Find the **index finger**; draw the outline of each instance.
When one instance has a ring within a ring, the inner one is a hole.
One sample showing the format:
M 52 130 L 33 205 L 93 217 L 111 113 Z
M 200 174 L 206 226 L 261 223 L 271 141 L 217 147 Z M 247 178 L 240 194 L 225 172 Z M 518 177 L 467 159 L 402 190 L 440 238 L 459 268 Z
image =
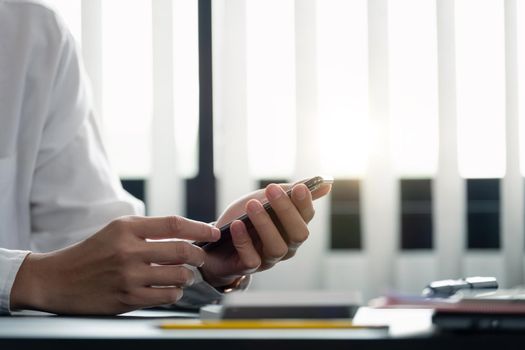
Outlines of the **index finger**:
M 130 226 L 132 232 L 139 237 L 146 239 L 160 239 L 175 238 L 208 242 L 215 241 L 220 237 L 220 233 L 219 229 L 209 224 L 189 219 L 179 216 L 165 216 L 163 217 L 143 217 L 133 220 Z

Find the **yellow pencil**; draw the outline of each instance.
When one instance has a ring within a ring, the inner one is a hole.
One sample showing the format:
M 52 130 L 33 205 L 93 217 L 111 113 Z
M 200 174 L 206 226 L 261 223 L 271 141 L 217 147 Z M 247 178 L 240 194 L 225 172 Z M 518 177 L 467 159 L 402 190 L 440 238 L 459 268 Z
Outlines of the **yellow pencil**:
M 169 330 L 174 329 L 357 329 L 386 328 L 383 326 L 377 326 L 355 325 L 349 320 L 217 320 L 195 321 L 182 320 L 174 322 L 160 324 L 160 328 Z

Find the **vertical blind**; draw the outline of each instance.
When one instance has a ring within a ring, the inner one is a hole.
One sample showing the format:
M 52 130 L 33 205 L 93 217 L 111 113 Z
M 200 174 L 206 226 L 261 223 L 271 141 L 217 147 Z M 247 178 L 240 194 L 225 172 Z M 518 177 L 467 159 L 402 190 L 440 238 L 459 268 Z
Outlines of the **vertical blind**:
M 323 117 L 318 119 L 317 129 L 321 135 L 318 146 L 321 151 L 321 165 L 324 172 L 330 173 L 334 176 L 362 176 L 366 170 L 366 166 L 368 143 L 368 32 L 367 1 L 363 0 L 352 1 L 336 0 L 318 1 L 316 5 L 317 26 L 316 31 L 317 50 L 318 94 L 318 115 Z M 340 161 L 343 154 L 345 161 Z
M 361 249 L 332 251 L 329 246 L 331 209 L 327 198 L 316 203 L 317 215 L 311 226 L 312 236 L 294 260 L 262 275 L 254 283 L 254 287 L 362 289 L 368 297 L 390 288 L 416 292 L 433 278 L 451 278 L 474 274 L 493 274 L 506 286 L 523 282 L 523 188 L 524 162 L 525 44 L 525 6 L 517 0 L 289 0 L 281 1 L 243 0 L 212 0 L 215 172 L 218 183 L 218 208 L 222 209 L 235 198 L 256 188 L 259 180 L 280 178 L 292 180 L 320 172 L 331 174 L 342 181 L 356 181 L 360 199 L 340 199 L 339 203 L 358 203 L 361 226 Z M 183 179 L 192 178 L 198 171 L 197 153 L 198 103 L 197 0 L 107 0 L 50 0 L 62 14 L 82 48 L 91 79 L 111 159 L 122 177 L 147 179 L 147 203 L 152 214 L 184 212 Z M 484 250 L 469 249 L 468 215 L 476 197 L 468 191 L 478 179 L 494 180 L 500 246 Z M 402 246 L 403 222 L 400 217 L 412 197 L 405 191 L 420 186 L 425 194 L 424 201 L 431 219 L 430 249 L 404 250 Z M 287 276 L 298 269 L 307 271 L 294 283 Z
M 392 128 L 392 155 L 396 174 L 405 177 L 429 177 L 435 174 L 437 166 L 438 144 L 438 90 L 437 29 L 436 0 L 396 0 L 389 2 L 388 13 L 388 20 L 389 96 L 390 117 Z
M 500 178 L 505 174 L 505 49 L 504 0 L 484 0 L 480 1 L 462 0 L 455 2 L 457 104 L 458 132 L 459 145 L 458 149 L 460 169 L 460 174 L 467 178 L 487 177 Z M 472 15 L 475 10 L 476 16 Z

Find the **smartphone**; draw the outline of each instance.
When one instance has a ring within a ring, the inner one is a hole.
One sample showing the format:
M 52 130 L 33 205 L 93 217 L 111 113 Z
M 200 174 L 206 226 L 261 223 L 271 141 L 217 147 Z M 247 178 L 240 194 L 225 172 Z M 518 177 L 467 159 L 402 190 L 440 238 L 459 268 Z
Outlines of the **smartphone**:
M 312 192 L 319 188 L 322 184 L 332 184 L 334 180 L 329 176 L 315 176 L 299 182 L 295 183 L 286 193 L 290 198 L 291 196 L 292 190 L 295 185 L 302 183 L 306 185 L 308 189 Z M 217 241 L 213 242 L 206 242 L 199 244 L 203 249 L 208 250 L 212 249 L 221 245 L 227 242 L 231 242 L 231 233 L 230 228 L 231 222 L 226 224 L 219 228 L 221 233 L 221 237 Z M 243 222 L 248 230 L 254 227 L 247 214 L 245 214 L 234 220 L 239 220 Z M 265 202 L 263 205 L 264 208 L 268 213 L 272 219 L 276 220 L 276 215 L 273 210 L 269 202 Z

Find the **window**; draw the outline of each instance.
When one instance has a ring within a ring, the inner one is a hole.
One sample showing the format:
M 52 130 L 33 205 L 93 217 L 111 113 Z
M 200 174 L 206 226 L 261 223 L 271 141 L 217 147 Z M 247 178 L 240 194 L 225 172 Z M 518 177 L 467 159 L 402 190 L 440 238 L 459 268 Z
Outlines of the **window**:
M 432 249 L 433 245 L 432 241 L 433 237 L 432 211 L 431 180 L 427 179 L 405 179 L 400 181 L 401 192 L 401 240 L 400 245 L 402 250 L 425 249 Z
M 470 249 L 498 249 L 500 246 L 500 179 L 467 179 L 467 220 L 468 230 L 467 239 L 468 237 L 467 246 Z
M 350 249 L 355 250 L 362 248 L 361 227 L 360 180 L 335 180 L 332 188 L 331 201 L 331 228 L 330 226 L 331 238 L 330 247 L 334 250 Z

